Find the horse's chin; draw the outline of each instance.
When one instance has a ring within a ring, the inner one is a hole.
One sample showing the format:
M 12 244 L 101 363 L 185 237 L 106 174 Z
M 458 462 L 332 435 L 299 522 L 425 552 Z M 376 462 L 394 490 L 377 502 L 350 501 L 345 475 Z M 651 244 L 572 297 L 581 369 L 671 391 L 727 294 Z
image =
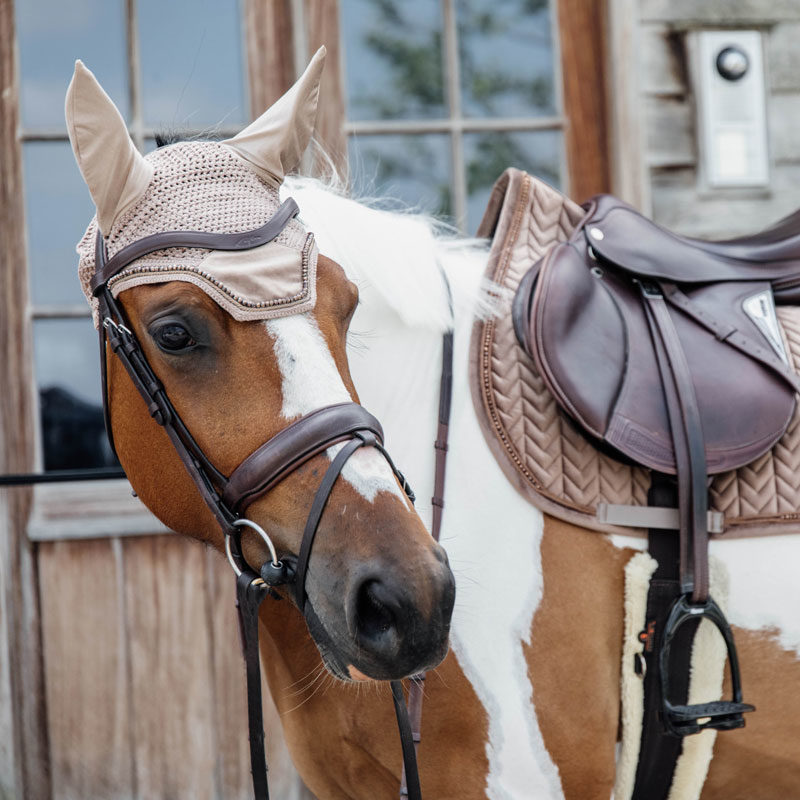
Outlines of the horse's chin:
M 356 653 L 347 654 L 345 648 L 350 642 L 343 646 L 337 644 L 335 635 L 330 633 L 314 609 L 311 603 L 307 601 L 304 614 L 309 632 L 320 653 L 324 667 L 331 676 L 340 681 L 348 683 L 371 681 L 383 681 L 400 680 L 424 672 L 437 666 L 444 660 L 449 648 L 449 638 L 445 635 L 440 651 L 429 658 L 410 668 L 406 667 L 398 671 L 384 669 L 367 663 Z

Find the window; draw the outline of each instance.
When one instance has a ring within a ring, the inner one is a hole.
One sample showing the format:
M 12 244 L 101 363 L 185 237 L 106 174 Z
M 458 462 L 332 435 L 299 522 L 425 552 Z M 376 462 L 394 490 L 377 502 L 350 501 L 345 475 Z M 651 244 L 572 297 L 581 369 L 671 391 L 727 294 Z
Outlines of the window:
M 360 194 L 386 194 L 452 219 L 462 229 L 473 233 L 484 211 L 492 184 L 506 166 L 520 166 L 559 187 L 564 170 L 561 100 L 557 61 L 554 10 L 546 0 L 346 0 L 340 2 L 344 62 L 350 173 L 356 177 L 355 190 Z
M 108 466 L 115 463 L 103 430 L 97 340 L 77 278 L 75 245 L 93 213 L 93 205 L 72 156 L 64 121 L 64 97 L 76 57 L 92 69 L 127 121 L 133 139 L 143 152 L 154 148 L 156 131 L 173 130 L 183 135 L 230 136 L 250 120 L 246 100 L 240 6 L 237 0 L 221 3 L 214 0 L 83 0 L 79 4 L 50 0 L 22 0 L 16 4 L 17 35 L 20 57 L 20 91 L 30 302 L 40 423 L 40 465 L 46 470 Z

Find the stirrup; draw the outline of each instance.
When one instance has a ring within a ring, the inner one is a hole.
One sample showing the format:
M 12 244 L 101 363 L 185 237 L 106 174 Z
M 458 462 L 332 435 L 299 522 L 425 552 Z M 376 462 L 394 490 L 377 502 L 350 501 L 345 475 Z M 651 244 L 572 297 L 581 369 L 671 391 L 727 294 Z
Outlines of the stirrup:
M 742 701 L 741 679 L 737 654 L 731 629 L 722 611 L 710 596 L 705 603 L 699 605 L 690 603 L 689 594 L 678 596 L 671 608 L 664 629 L 659 655 L 662 703 L 662 720 L 667 732 L 680 737 L 700 732 L 707 729 L 728 730 L 744 727 L 743 713 L 754 711 L 755 707 Z M 723 636 L 726 645 L 731 677 L 733 699 L 690 705 L 673 705 L 668 698 L 669 676 L 669 657 L 672 640 L 681 626 L 690 619 L 697 620 L 705 618 L 712 622 Z

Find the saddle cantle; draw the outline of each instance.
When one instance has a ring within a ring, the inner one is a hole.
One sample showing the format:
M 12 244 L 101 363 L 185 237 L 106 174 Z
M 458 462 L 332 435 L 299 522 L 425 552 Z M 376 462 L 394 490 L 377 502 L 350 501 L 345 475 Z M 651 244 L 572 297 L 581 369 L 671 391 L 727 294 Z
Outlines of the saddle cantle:
M 487 442 L 509 478 L 534 506 L 569 522 L 605 532 L 644 535 L 645 521 L 637 529 L 615 523 L 609 509 L 646 507 L 651 471 L 604 448 L 599 449 L 559 407 L 532 358 L 517 341 L 511 322 L 511 298 L 532 266 L 560 243 L 569 240 L 588 212 L 539 180 L 512 168 L 499 178 L 477 235 L 493 238 L 486 277 L 500 287 L 498 316 L 475 323 L 471 350 L 473 397 Z M 710 488 L 711 535 L 722 537 L 796 533 L 800 510 L 800 414 L 782 380 L 772 376 L 772 369 L 748 364 L 734 367 L 755 376 L 744 389 L 766 395 L 766 386 L 777 386 L 777 399 L 768 400 L 773 416 L 768 426 L 746 413 L 738 421 L 738 428 L 747 433 L 757 421 L 762 433 L 734 442 L 741 465 L 735 469 L 723 465 L 730 460 L 722 448 L 711 447 L 719 461 Z M 777 260 L 779 269 L 799 255 L 798 238 L 786 237 L 800 226 L 800 215 L 795 214 L 765 233 L 722 243 L 707 243 L 683 239 L 653 226 L 649 233 L 651 261 L 663 260 L 670 248 L 704 249 L 728 271 L 743 267 L 765 278 Z M 800 367 L 800 309 L 794 306 L 793 281 L 783 278 L 776 285 L 778 342 L 784 347 L 790 366 Z M 631 223 L 638 232 L 626 238 L 630 247 L 646 240 L 642 229 L 653 225 L 639 216 Z M 766 442 L 777 433 L 779 439 L 760 456 L 747 462 L 749 448 L 757 452 L 760 437 Z M 614 230 L 604 239 L 607 259 L 618 258 Z M 668 442 L 659 450 L 661 466 L 668 460 L 671 447 Z M 759 298 L 753 302 L 756 317 L 765 310 Z M 759 324 L 746 317 L 749 336 L 756 337 L 751 327 Z M 601 281 L 591 275 L 590 290 L 600 288 Z M 735 396 L 740 389 L 732 379 L 730 394 Z M 780 359 L 771 341 L 765 348 Z M 740 406 L 726 405 L 730 412 Z

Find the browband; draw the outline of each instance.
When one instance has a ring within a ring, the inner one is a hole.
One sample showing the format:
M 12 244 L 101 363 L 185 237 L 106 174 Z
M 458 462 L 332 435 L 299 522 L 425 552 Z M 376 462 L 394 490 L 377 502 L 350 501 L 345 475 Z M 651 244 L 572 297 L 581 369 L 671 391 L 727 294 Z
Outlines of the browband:
M 221 233 L 190 231 L 174 231 L 162 232 L 144 237 L 123 248 L 112 257 L 107 260 L 103 236 L 98 227 L 95 249 L 95 273 L 90 282 L 93 296 L 97 297 L 107 282 L 119 272 L 138 258 L 153 252 L 174 247 L 195 247 L 212 250 L 224 250 L 229 251 L 246 250 L 267 244 L 273 240 L 280 234 L 291 219 L 300 212 L 295 200 L 289 197 L 263 227 L 248 231 L 235 233 Z

